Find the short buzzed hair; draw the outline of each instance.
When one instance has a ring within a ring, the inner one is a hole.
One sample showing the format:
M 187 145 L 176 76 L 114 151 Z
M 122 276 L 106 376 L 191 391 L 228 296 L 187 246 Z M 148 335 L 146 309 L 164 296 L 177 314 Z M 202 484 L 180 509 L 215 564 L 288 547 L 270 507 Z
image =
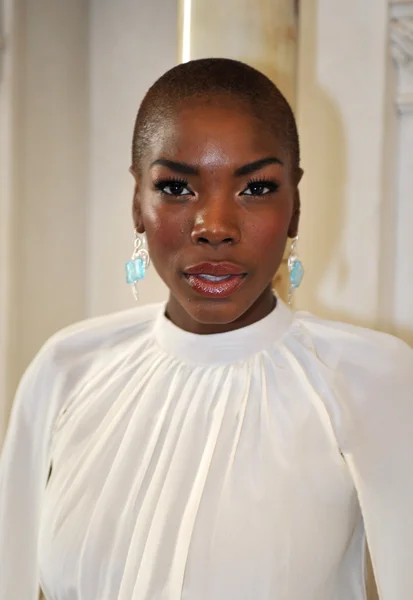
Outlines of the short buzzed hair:
M 242 62 L 225 58 L 205 58 L 191 61 L 175 66 L 159 78 L 149 89 L 140 106 L 135 123 L 132 146 L 132 167 L 139 172 L 144 157 L 156 132 L 168 116 L 186 100 L 199 99 L 212 99 L 216 96 L 225 96 L 252 111 L 255 116 L 272 129 L 288 155 L 293 170 L 298 170 L 300 163 L 299 139 L 294 114 L 287 100 L 275 84 L 261 72 Z

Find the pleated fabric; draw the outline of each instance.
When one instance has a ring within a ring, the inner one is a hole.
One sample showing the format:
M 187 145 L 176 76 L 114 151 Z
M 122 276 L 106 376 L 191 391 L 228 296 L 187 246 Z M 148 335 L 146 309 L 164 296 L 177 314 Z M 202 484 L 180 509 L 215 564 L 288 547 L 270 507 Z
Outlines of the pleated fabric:
M 163 305 L 150 306 L 78 324 L 52 338 L 36 358 L 20 384 L 0 465 L 0 598 L 10 600 L 36 600 L 40 585 L 47 600 L 364 600 L 364 545 L 366 532 L 382 600 L 405 600 L 413 597 L 413 351 L 395 338 L 355 327 L 323 321 L 305 313 L 292 313 L 280 300 L 272 313 L 258 323 L 229 333 L 201 336 L 182 331 L 165 318 Z

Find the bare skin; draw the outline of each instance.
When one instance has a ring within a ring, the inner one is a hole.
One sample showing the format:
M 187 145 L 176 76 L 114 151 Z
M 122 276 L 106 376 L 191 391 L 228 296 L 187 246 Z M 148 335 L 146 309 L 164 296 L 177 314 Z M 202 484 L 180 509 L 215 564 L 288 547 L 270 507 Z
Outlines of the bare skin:
M 166 314 L 176 325 L 187 331 L 200 334 L 220 333 L 249 325 L 265 317 L 274 308 L 274 298 L 271 286 L 272 279 L 281 262 L 287 238 L 297 236 L 300 206 L 297 186 L 303 172 L 299 169 L 293 170 L 287 153 L 265 122 L 231 101 L 207 103 L 193 100 L 185 102 L 160 129 L 138 173 L 130 169 L 135 178 L 133 209 L 134 224 L 139 233 L 146 232 L 151 260 L 170 291 Z M 234 292 L 225 297 L 205 297 L 189 284 L 188 268 L 205 262 L 220 265 L 224 261 L 234 263 L 242 274 L 242 282 Z

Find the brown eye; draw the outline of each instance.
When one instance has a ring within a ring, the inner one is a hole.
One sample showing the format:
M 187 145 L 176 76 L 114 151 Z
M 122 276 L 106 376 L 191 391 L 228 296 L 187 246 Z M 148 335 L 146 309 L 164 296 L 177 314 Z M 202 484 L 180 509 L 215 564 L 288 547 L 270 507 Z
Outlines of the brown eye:
M 249 182 L 247 188 L 246 187 L 240 195 L 255 196 L 261 196 L 269 194 L 277 191 L 279 185 L 272 181 L 268 181 L 253 181 Z
M 176 197 L 193 195 L 193 192 L 188 188 L 188 184 L 186 181 L 174 180 L 164 180 L 155 182 L 155 188 L 161 192 L 169 196 L 174 196 Z

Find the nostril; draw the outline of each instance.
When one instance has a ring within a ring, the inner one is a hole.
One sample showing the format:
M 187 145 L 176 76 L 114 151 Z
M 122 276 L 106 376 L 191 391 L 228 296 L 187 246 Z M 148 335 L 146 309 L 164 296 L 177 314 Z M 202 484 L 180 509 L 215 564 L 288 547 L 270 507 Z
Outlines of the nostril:
M 234 240 L 233 239 L 232 237 L 223 238 L 216 240 L 201 236 L 200 235 L 197 239 L 197 243 L 200 244 L 205 244 L 213 246 L 218 246 L 222 244 L 232 244 Z
M 197 241 L 199 242 L 197 243 L 204 244 L 208 244 L 209 242 L 209 240 L 207 238 L 199 236 Z

